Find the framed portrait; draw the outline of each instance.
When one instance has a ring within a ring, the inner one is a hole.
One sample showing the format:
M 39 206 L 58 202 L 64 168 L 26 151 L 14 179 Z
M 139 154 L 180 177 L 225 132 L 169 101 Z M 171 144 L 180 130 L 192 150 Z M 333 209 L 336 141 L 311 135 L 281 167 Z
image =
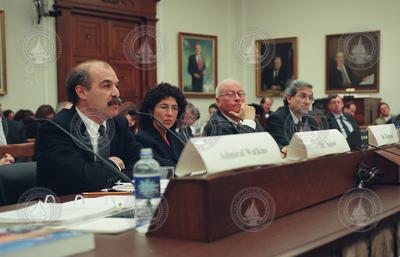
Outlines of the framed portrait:
M 6 95 L 7 84 L 6 75 L 6 63 L 5 34 L 5 16 L 4 11 L 0 10 L 0 95 Z
M 371 32 L 362 32 L 342 34 L 330 35 L 326 35 L 326 93 L 358 93 L 379 92 L 379 70 L 380 48 L 380 31 L 373 31 Z
M 256 96 L 282 96 L 284 91 L 286 88 L 289 81 L 297 78 L 297 37 L 292 37 L 290 38 L 285 38 L 262 40 L 256 40 Z
M 217 36 L 186 33 L 178 33 L 179 75 L 179 82 L 180 88 L 185 95 L 185 96 L 195 98 L 211 98 L 215 97 L 215 90 L 218 80 L 217 76 L 218 72 L 217 65 Z

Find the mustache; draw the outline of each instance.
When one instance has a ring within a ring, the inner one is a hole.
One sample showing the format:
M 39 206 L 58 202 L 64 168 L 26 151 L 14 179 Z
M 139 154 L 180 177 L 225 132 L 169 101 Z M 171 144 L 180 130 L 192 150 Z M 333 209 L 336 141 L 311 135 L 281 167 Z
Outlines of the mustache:
M 118 105 L 120 106 L 122 102 L 121 98 L 116 96 L 113 96 L 111 100 L 106 104 L 109 106 L 110 106 L 114 104 Z

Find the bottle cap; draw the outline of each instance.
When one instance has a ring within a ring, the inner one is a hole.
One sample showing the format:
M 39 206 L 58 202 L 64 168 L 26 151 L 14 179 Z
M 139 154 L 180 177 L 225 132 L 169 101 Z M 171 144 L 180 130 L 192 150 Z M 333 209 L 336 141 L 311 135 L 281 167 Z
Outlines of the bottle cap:
M 140 154 L 141 159 L 143 157 L 151 157 L 151 158 L 153 157 L 153 153 L 151 148 L 142 148 Z

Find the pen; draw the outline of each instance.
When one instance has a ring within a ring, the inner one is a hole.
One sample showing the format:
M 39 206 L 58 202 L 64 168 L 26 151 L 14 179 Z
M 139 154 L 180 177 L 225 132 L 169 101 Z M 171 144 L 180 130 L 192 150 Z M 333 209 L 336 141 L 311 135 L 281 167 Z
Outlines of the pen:
M 100 196 L 117 195 L 130 195 L 133 193 L 127 192 L 121 192 L 113 191 L 110 191 L 106 192 L 84 192 L 83 195 L 85 197 L 96 197 Z

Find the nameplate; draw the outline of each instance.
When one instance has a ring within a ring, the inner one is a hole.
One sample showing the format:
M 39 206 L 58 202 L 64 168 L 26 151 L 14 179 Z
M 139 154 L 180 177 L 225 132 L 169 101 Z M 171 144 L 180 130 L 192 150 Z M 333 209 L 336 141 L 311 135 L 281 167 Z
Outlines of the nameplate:
M 278 145 L 269 133 L 263 132 L 261 133 L 249 133 L 243 134 L 208 137 L 193 138 L 186 144 L 178 162 L 175 173 L 179 177 L 204 171 L 208 173 L 216 173 L 228 170 L 245 167 L 278 163 L 283 162 Z
M 298 160 L 305 159 L 314 158 L 331 154 L 343 153 L 351 150 L 347 142 L 345 137 L 336 129 L 332 129 L 330 130 L 311 131 L 303 132 L 299 132 L 294 134 L 292 138 L 288 147 L 287 154 L 287 158 L 291 160 Z
M 399 140 L 396 128 L 394 124 L 385 124 L 381 125 L 378 125 L 368 126 L 368 132 L 369 144 L 372 145 L 377 146 L 381 146 L 390 144 L 394 144 L 399 142 Z

